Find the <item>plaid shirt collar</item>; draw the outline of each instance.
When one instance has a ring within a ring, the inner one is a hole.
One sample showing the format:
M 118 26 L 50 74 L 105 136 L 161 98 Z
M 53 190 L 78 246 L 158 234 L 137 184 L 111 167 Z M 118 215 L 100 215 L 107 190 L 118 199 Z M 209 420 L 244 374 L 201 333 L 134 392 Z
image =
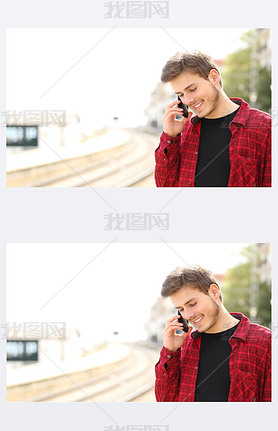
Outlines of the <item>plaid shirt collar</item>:
M 238 338 L 244 340 L 242 341 L 246 341 L 249 329 L 250 322 L 248 318 L 241 313 L 236 312 L 238 313 L 229 313 L 234 317 L 241 321 L 240 322 L 232 337 L 233 338 Z M 196 340 L 200 337 L 201 333 L 200 334 L 197 330 L 190 333 L 192 340 L 196 342 Z
M 240 106 L 240 107 L 234 119 L 233 118 L 233 123 L 237 123 L 241 124 L 245 127 L 246 127 L 248 119 L 250 109 L 251 109 L 247 102 L 240 98 L 231 98 L 229 99 Z M 195 126 L 202 120 L 196 115 L 191 118 L 191 123 Z

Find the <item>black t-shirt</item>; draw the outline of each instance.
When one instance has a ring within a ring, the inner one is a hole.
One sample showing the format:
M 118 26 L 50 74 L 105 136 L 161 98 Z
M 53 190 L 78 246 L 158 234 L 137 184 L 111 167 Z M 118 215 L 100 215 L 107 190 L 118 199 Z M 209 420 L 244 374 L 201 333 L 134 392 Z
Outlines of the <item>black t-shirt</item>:
M 223 332 L 211 334 L 209 333 L 201 333 L 201 344 L 199 364 L 195 393 L 195 401 L 228 401 L 228 397 L 230 388 L 229 358 L 231 353 L 231 347 L 229 343 L 229 340 L 235 331 L 239 323 L 237 325 Z
M 230 168 L 229 147 L 231 136 L 229 125 L 234 118 L 239 108 L 231 114 L 219 118 L 213 119 L 201 118 L 201 127 L 199 149 L 196 171 L 195 178 L 195 187 L 227 187 L 230 173 Z

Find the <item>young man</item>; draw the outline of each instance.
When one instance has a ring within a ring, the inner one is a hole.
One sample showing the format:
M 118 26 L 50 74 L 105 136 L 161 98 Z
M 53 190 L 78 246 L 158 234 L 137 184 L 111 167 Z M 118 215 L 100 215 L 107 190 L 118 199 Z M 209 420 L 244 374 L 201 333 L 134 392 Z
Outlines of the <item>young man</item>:
M 182 109 L 178 107 L 179 100 L 172 102 L 167 106 L 163 120 L 163 132 L 160 139 L 160 144 L 155 153 L 156 163 L 155 174 L 156 186 L 162 187 L 271 187 L 271 118 L 269 114 L 251 108 L 244 100 L 237 98 L 229 99 L 223 90 L 219 71 L 210 56 L 197 52 L 193 54 L 179 53 L 169 59 L 162 71 L 161 79 L 163 83 L 170 82 L 174 91 L 186 105 L 198 114 L 194 117 L 190 111 L 188 118 L 184 117 L 180 120 L 176 119 L 176 115 L 182 115 Z
M 268 328 L 252 323 L 242 313 L 229 313 L 223 305 L 220 290 L 215 278 L 210 271 L 198 267 L 193 269 L 183 268 L 178 268 L 169 275 L 163 284 L 161 293 L 163 297 L 170 297 L 176 309 L 180 311 L 182 317 L 198 328 L 192 332 L 193 327 L 189 326 L 188 332 L 182 332 L 182 335 L 176 334 L 176 330 L 182 330 L 182 323 L 177 322 L 180 316 L 176 315 L 168 319 L 163 334 L 163 347 L 161 351 L 159 362 L 155 365 L 156 377 L 155 392 L 157 401 L 164 402 L 225 401 L 248 402 L 271 401 L 271 332 Z

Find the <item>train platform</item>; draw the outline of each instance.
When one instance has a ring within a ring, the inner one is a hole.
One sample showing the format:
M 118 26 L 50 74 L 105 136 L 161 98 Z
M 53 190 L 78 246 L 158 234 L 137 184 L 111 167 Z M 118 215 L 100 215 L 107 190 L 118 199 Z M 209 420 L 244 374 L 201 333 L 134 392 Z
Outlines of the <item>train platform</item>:
M 117 129 L 110 129 L 105 133 L 83 142 L 81 142 L 75 145 L 71 145 L 63 147 L 53 147 L 53 149 L 49 143 L 40 142 L 40 147 L 35 149 L 29 149 L 25 151 L 20 151 L 12 153 L 7 152 L 6 161 L 6 172 L 13 172 L 19 170 L 30 169 L 37 166 L 50 165 L 56 162 L 60 162 L 61 160 L 67 160 L 92 154 L 100 153 L 110 149 L 117 149 L 129 141 L 129 134 L 123 130 Z
M 12 386 L 28 384 L 39 381 L 56 378 L 66 374 L 78 373 L 87 370 L 111 365 L 128 357 L 131 352 L 127 346 L 120 344 L 108 344 L 105 348 L 89 354 L 82 358 L 66 362 L 64 361 L 59 362 L 57 361 L 53 361 L 41 352 L 38 354 L 44 359 L 42 363 L 30 364 L 15 368 L 11 368 L 7 365 L 7 375 L 6 377 L 7 387 L 12 387 Z

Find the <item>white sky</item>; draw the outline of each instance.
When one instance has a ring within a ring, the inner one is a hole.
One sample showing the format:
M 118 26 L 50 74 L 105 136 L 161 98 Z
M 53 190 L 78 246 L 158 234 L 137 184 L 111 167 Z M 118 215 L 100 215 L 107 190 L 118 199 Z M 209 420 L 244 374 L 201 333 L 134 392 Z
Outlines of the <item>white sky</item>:
M 105 125 L 111 125 L 113 116 L 119 116 L 119 126 L 133 126 L 145 122 L 144 109 L 149 105 L 150 95 L 160 80 L 161 71 L 168 58 L 179 51 L 197 49 L 211 55 L 214 59 L 224 58 L 240 46 L 239 36 L 248 29 L 238 28 L 212 28 L 184 29 L 172 28 L 168 29 L 156 28 L 115 28 L 112 32 L 110 28 L 89 29 L 7 29 L 7 71 L 6 75 L 7 89 L 6 94 L 7 110 L 25 110 L 60 109 L 78 113 L 85 127 L 92 129 Z M 46 94 L 42 96 L 58 79 L 59 80 Z
M 67 327 L 78 327 L 84 336 L 94 339 L 102 339 L 110 336 L 113 331 L 119 331 L 124 339 L 136 339 L 144 336 L 144 326 L 150 315 L 150 310 L 160 295 L 161 286 L 168 273 L 178 266 L 184 266 L 197 264 L 207 268 L 216 273 L 222 273 L 244 258 L 238 255 L 240 250 L 249 244 L 224 244 L 220 243 L 210 244 L 169 244 L 170 248 L 165 243 L 153 244 L 127 244 L 113 243 L 104 250 L 107 244 L 7 244 L 7 322 L 26 322 L 66 321 Z M 41 309 L 55 294 L 54 299 Z M 69 283 L 61 292 L 56 293 Z

